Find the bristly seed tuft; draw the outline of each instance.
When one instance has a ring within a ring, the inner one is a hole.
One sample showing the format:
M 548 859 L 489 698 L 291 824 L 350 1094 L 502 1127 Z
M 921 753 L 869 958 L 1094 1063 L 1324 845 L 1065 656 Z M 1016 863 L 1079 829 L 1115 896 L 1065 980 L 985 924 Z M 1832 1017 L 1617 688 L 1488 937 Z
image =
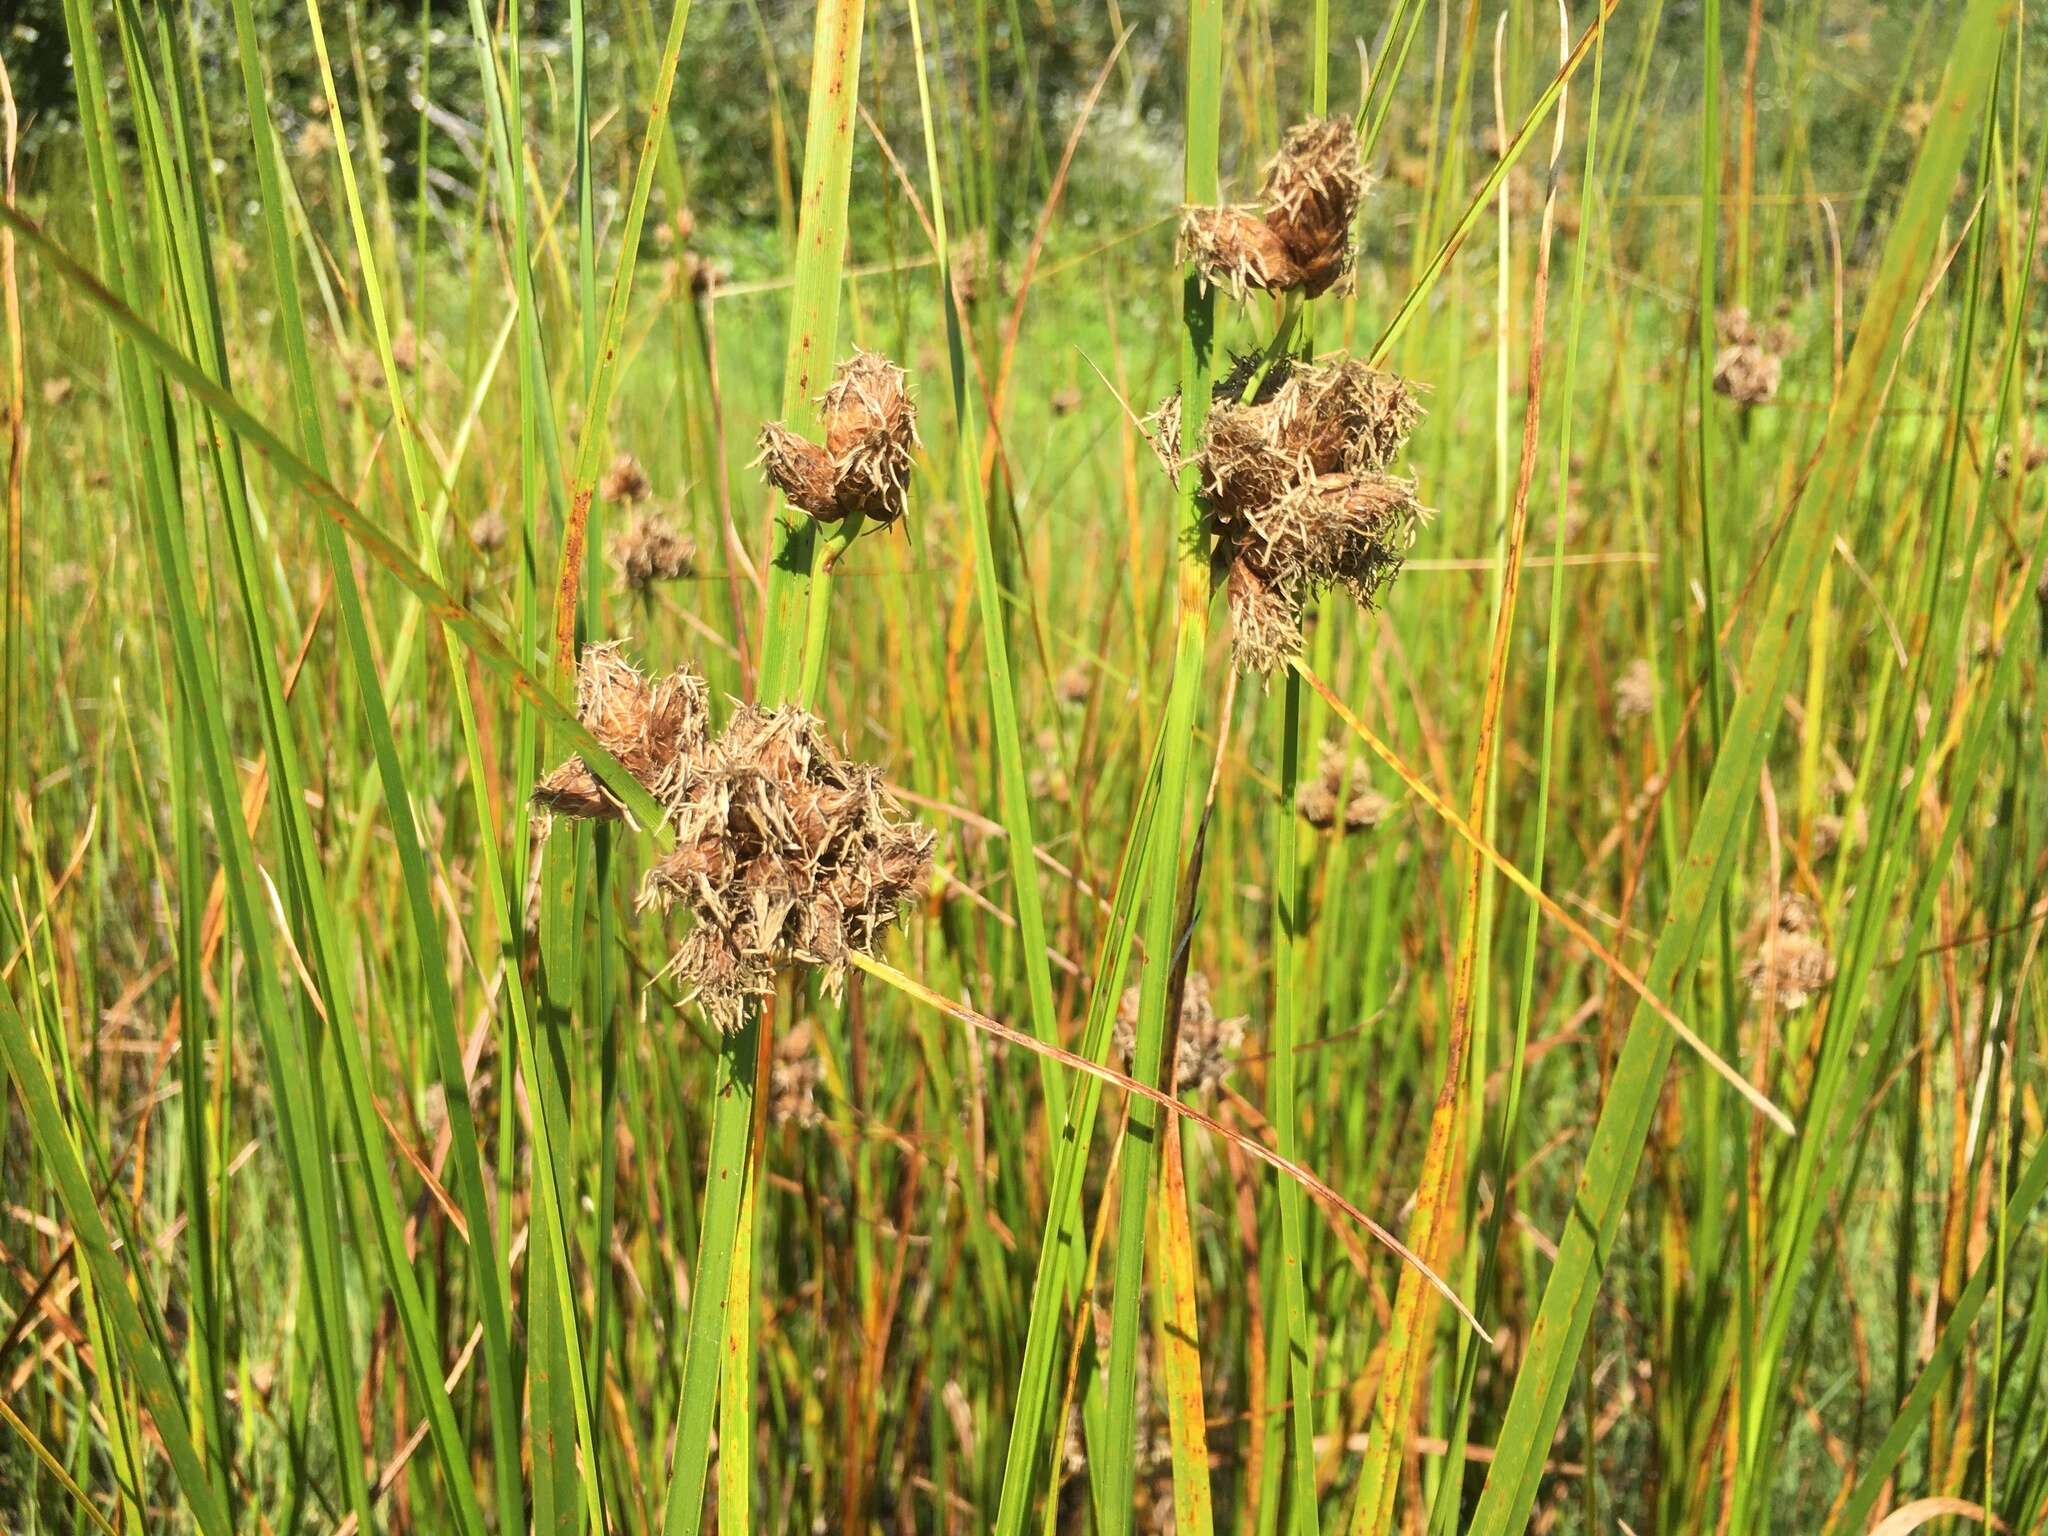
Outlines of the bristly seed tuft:
M 670 971 L 689 983 L 712 1021 L 727 1032 L 742 1024 L 748 999 L 771 991 L 776 974 L 796 964 L 821 967 L 831 990 L 842 985 L 849 954 L 870 955 L 901 907 L 928 879 L 935 834 L 901 815 L 874 766 L 849 761 L 829 743 L 817 719 L 794 705 L 768 709 L 746 704 L 737 710 L 721 736 L 692 758 L 666 798 L 677 846 L 644 879 L 640 906 L 687 907 L 697 922 L 670 961 Z
M 613 538 L 610 555 L 628 589 L 645 594 L 655 583 L 682 579 L 694 573 L 698 550 L 694 540 L 672 528 L 666 520 L 649 512 L 637 515 Z
M 577 677 L 577 719 L 656 800 L 665 800 L 682 780 L 686 766 L 704 747 L 709 693 L 701 677 L 686 667 L 652 683 L 625 659 L 617 642 L 588 646 L 580 658 Z M 575 818 L 613 820 L 623 817 L 623 807 L 582 758 L 571 758 L 544 777 L 532 792 L 535 803 L 550 812 Z
M 1207 280 L 1243 297 L 1247 290 L 1298 292 L 1310 299 L 1325 293 L 1349 273 L 1352 257 L 1351 230 L 1366 188 L 1366 176 L 1355 131 L 1349 118 L 1341 115 L 1308 121 L 1290 129 L 1265 174 L 1259 207 L 1189 207 L 1183 210 L 1179 235 L 1179 259 L 1193 263 Z
M 1389 472 L 1422 412 L 1411 388 L 1398 377 L 1342 357 L 1327 364 L 1278 360 L 1258 383 L 1243 358 L 1216 387 L 1202 450 L 1194 459 L 1205 521 L 1228 568 L 1234 654 L 1240 669 L 1270 674 L 1299 653 L 1304 607 L 1327 589 L 1341 588 L 1369 608 L 1399 570 L 1423 517 L 1413 482 Z M 1173 396 L 1155 412 L 1149 424 L 1154 444 L 1171 473 L 1182 468 L 1180 401 Z
M 790 503 L 822 522 L 837 522 L 852 514 L 886 526 L 903 516 L 917 433 L 915 406 L 907 390 L 907 373 L 878 354 L 859 349 L 836 370 L 833 382 L 820 399 L 825 430 L 824 446 L 808 441 L 778 421 L 765 424 L 760 435 L 757 463 Z

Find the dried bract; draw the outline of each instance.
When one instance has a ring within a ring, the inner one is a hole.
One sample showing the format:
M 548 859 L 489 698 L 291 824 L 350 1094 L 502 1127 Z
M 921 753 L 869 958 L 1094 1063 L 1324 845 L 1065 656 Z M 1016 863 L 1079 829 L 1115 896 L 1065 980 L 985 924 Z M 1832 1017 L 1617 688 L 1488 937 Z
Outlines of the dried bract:
M 1248 1020 L 1245 1016 L 1217 1017 L 1209 978 L 1203 972 L 1191 970 L 1184 980 L 1173 1080 L 1178 1091 L 1202 1093 L 1215 1089 L 1229 1075 L 1245 1037 Z M 1133 984 L 1121 998 L 1113 1038 L 1118 1056 L 1128 1063 L 1135 1048 L 1141 989 Z
M 636 517 L 612 539 L 611 555 L 628 589 L 643 593 L 657 582 L 677 580 L 693 573 L 698 551 L 693 539 L 674 530 L 666 520 L 648 513 Z
M 615 642 L 587 647 L 580 659 L 577 678 L 577 717 L 594 738 L 659 801 L 673 794 L 705 743 L 708 693 L 702 678 L 686 667 L 652 683 L 624 658 Z M 587 819 L 619 819 L 624 809 L 584 760 L 573 757 L 545 776 L 534 789 L 534 803 L 553 813 Z
M 859 350 L 841 366 L 820 401 L 825 431 L 823 448 L 776 422 L 766 423 L 759 438 L 759 460 L 768 479 L 795 505 L 819 520 L 833 523 L 853 513 L 886 526 L 904 513 L 916 436 L 915 406 L 908 393 L 906 372 L 875 353 Z
M 849 953 L 872 954 L 883 931 L 928 876 L 934 837 L 930 830 L 900 817 L 876 767 L 847 761 L 827 740 L 816 718 L 791 705 L 769 710 L 743 705 L 717 740 L 693 758 L 666 798 L 677 845 L 645 878 L 640 904 L 689 909 L 697 924 L 672 958 L 670 970 L 688 982 L 714 1023 L 728 1032 L 743 1022 L 748 998 L 768 993 L 778 972 L 797 964 L 821 967 L 835 990 L 842 983 Z

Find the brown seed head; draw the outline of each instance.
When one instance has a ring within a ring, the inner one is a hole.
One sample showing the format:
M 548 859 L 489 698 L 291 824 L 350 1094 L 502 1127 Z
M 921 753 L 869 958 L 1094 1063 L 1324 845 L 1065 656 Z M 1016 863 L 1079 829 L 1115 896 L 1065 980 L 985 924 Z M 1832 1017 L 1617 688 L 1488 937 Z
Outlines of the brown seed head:
M 586 647 L 579 662 L 577 681 L 577 717 L 596 740 L 657 799 L 667 799 L 705 743 L 708 691 L 701 677 L 687 667 L 651 684 L 622 654 L 617 642 Z M 534 802 L 552 813 L 587 819 L 619 819 L 624 809 L 583 760 L 573 757 L 543 778 L 534 790 Z
M 1205 973 L 1191 969 L 1184 982 L 1175 1055 L 1174 1085 L 1183 1092 L 1208 1092 L 1221 1084 L 1233 1068 L 1236 1055 L 1243 1045 L 1248 1021 L 1243 1015 L 1219 1019 L 1214 1005 L 1210 981 Z M 1140 986 L 1130 986 L 1121 999 L 1114 1032 L 1114 1044 L 1119 1057 L 1128 1063 L 1134 1050 L 1141 995 Z
M 680 579 L 693 573 L 698 551 L 693 539 L 674 530 L 665 519 L 645 513 L 636 516 L 613 538 L 611 554 L 625 584 L 632 591 L 644 593 L 655 583 Z
M 1248 289 L 1284 293 L 1304 286 L 1305 276 L 1282 235 L 1249 207 L 1188 207 L 1183 210 L 1175 259 L 1193 264 L 1208 281 L 1242 298 Z
M 645 472 L 631 453 L 620 453 L 600 479 L 598 488 L 600 496 L 607 502 L 629 505 L 637 504 L 650 494 L 651 487 Z
M 1647 658 L 1639 657 L 1631 661 L 1615 686 L 1615 713 L 1617 721 L 1626 721 L 1648 717 L 1654 706 L 1656 689 L 1653 671 Z
M 1754 998 L 1778 1011 L 1794 1011 L 1828 986 L 1835 976 L 1835 962 L 1825 943 L 1817 913 L 1807 897 L 1794 893 L 1782 895 L 1773 911 L 1768 902 L 1756 913 L 1740 944 L 1746 956 L 1741 973 Z
M 743 705 L 717 740 L 693 758 L 667 798 L 677 847 L 647 874 L 640 904 L 688 907 L 697 924 L 671 960 L 671 970 L 689 982 L 712 1020 L 727 1031 L 742 1023 L 748 998 L 771 990 L 776 973 L 795 965 L 821 966 L 833 988 L 842 982 L 849 953 L 871 954 L 900 906 L 927 881 L 934 834 L 903 819 L 874 767 L 848 761 L 829 743 L 816 719 L 793 705 L 771 710 Z
M 1365 190 L 1366 178 L 1356 135 L 1349 116 L 1337 115 L 1300 124 L 1289 130 L 1280 152 L 1269 165 L 1262 193 L 1268 225 L 1281 235 L 1301 273 L 1304 295 L 1312 298 L 1327 290 L 1350 270 L 1352 225 Z
M 758 442 L 760 463 L 766 477 L 791 504 L 823 521 L 836 521 L 845 514 L 835 500 L 835 477 L 831 456 L 823 449 L 777 422 L 764 424 Z
M 502 515 L 497 510 L 488 510 L 474 519 L 468 528 L 468 536 L 473 546 L 481 553 L 487 556 L 494 554 L 502 548 L 508 538 L 508 528 Z
M 1363 832 L 1379 825 L 1393 812 L 1393 802 L 1373 789 L 1363 760 L 1345 755 L 1332 742 L 1322 746 L 1318 775 L 1298 787 L 1296 798 L 1297 812 L 1316 829 L 1327 830 L 1337 827 L 1341 816 L 1342 830 L 1347 833 Z
M 821 402 L 826 430 L 826 447 L 834 467 L 836 500 L 844 511 L 855 511 L 876 522 L 887 524 L 901 517 L 916 443 L 915 408 L 906 390 L 907 373 L 876 353 L 857 349 L 852 358 L 841 365 Z

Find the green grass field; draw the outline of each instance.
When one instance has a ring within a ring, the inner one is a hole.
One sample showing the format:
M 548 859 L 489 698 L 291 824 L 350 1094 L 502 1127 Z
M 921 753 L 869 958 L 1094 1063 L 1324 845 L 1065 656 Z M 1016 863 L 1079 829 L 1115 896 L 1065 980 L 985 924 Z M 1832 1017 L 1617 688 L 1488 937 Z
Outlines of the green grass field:
M 0 231 L 8 463 L 0 758 L 0 1533 L 1284 1532 L 1289 1533 L 2048 1531 L 2048 978 L 2037 962 L 2048 904 L 2046 55 L 2021 4 L 1432 3 L 612 0 L 362 6 L 354 0 L 64 0 L 0 33 L 8 183 Z M 906 369 L 915 441 L 883 367 L 832 380 L 859 348 Z M 1340 150 L 1311 166 L 1289 128 L 1315 118 Z

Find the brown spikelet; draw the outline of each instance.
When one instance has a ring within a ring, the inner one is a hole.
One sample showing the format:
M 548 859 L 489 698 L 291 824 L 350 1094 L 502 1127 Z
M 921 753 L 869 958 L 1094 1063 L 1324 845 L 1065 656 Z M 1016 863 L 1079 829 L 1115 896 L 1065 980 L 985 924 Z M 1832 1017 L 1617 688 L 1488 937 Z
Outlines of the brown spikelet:
M 1298 291 L 1311 299 L 1327 291 L 1350 271 L 1351 229 L 1367 184 L 1355 132 L 1347 116 L 1307 121 L 1289 130 L 1281 149 L 1267 167 L 1259 207 L 1184 208 L 1179 233 L 1179 259 L 1193 263 L 1207 279 L 1242 296 L 1250 289 L 1278 292 Z
M 713 1022 L 728 1032 L 743 1021 L 748 998 L 769 992 L 777 973 L 797 964 L 821 967 L 831 988 L 842 982 L 849 953 L 871 954 L 900 907 L 927 879 L 934 836 L 928 829 L 904 819 L 885 791 L 878 768 L 848 761 L 829 743 L 816 719 L 793 705 L 770 710 L 743 705 L 717 740 L 694 757 L 667 797 L 677 845 L 645 878 L 640 902 L 666 911 L 681 903 L 696 923 L 671 960 L 670 970 L 688 982 Z
M 820 1124 L 823 1118 L 815 1097 L 823 1078 L 822 1064 L 811 1041 L 812 1027 L 808 1019 L 775 1039 L 770 1071 L 769 1121 L 776 1126 L 792 1125 L 803 1130 Z
M 1213 1000 L 1210 979 L 1202 971 L 1190 970 L 1184 981 L 1175 1058 L 1175 1086 L 1182 1092 L 1207 1092 L 1220 1085 L 1229 1074 L 1244 1041 L 1248 1019 L 1243 1015 L 1219 1019 Z M 1128 1062 L 1134 1049 L 1142 988 L 1133 984 L 1121 998 L 1112 1040 L 1119 1057 Z
M 845 514 L 835 501 L 835 478 L 831 458 L 826 451 L 777 422 L 764 424 L 758 441 L 759 459 L 766 477 L 791 504 L 823 521 L 836 521 Z
M 1234 653 L 1240 669 L 1271 673 L 1298 652 L 1303 604 L 1331 587 L 1341 587 L 1366 607 L 1375 603 L 1406 557 L 1423 516 L 1413 483 L 1389 472 L 1422 412 L 1413 390 L 1402 380 L 1349 358 L 1321 364 L 1280 360 L 1253 389 L 1256 360 L 1240 359 L 1218 385 L 1197 462 L 1206 525 L 1229 564 Z M 1177 474 L 1182 450 L 1178 396 L 1163 402 L 1145 425 L 1164 464 Z
M 1829 985 L 1835 976 L 1835 961 L 1824 940 L 1813 904 L 1804 896 L 1792 892 L 1779 898 L 1774 911 L 1767 901 L 1757 913 L 1740 941 L 1745 956 L 1741 976 L 1755 998 L 1778 1011 L 1796 1010 Z
M 1282 236 L 1251 208 L 1229 207 L 1189 207 L 1183 210 L 1177 244 L 1177 260 L 1193 263 L 1208 281 L 1242 297 L 1248 289 L 1284 293 L 1304 286 L 1304 276 Z
M 1310 825 L 1322 831 L 1339 827 L 1347 834 L 1365 831 L 1381 824 L 1393 811 L 1393 802 L 1372 788 L 1364 762 L 1356 757 L 1349 758 L 1328 741 L 1322 747 L 1317 777 L 1300 784 L 1296 797 L 1297 811 Z
M 497 510 L 488 510 L 474 519 L 469 526 L 468 536 L 473 547 L 486 556 L 493 555 L 503 547 L 508 538 L 508 527 L 502 515 Z
M 685 667 L 651 684 L 622 654 L 618 644 L 613 642 L 586 647 L 579 661 L 577 680 L 577 718 L 597 741 L 658 800 L 668 799 L 705 743 L 708 694 L 703 679 Z M 582 759 L 573 757 L 545 776 L 534 789 L 534 802 L 552 813 L 587 819 L 619 819 L 622 806 Z
M 1781 323 L 1759 330 L 1743 306 L 1728 306 L 1715 315 L 1718 346 L 1714 361 L 1712 380 L 1714 390 L 1743 408 L 1766 403 L 1775 397 L 1781 381 L 1783 356 L 1791 347 L 1791 331 Z
M 1288 131 L 1281 150 L 1268 167 L 1262 194 L 1268 224 L 1280 233 L 1303 274 L 1303 289 L 1307 298 L 1322 294 L 1349 270 L 1351 227 L 1365 190 L 1365 173 L 1355 132 L 1349 116 L 1339 115 L 1301 123 Z
M 796 506 L 823 522 L 835 522 L 853 513 L 887 526 L 903 515 L 916 438 L 914 403 L 908 394 L 906 372 L 878 354 L 859 349 L 836 370 L 834 380 L 820 400 L 826 439 L 822 448 L 775 421 L 764 425 L 759 441 L 759 460 L 768 479 Z
M 674 530 L 667 521 L 650 513 L 635 516 L 612 540 L 611 555 L 628 589 L 644 594 L 654 583 L 682 579 L 694 571 L 698 547 L 691 538 Z
M 600 479 L 598 488 L 600 496 L 607 502 L 634 506 L 648 497 L 651 491 L 651 485 L 639 462 L 629 453 L 620 453 Z
M 1631 661 L 1615 686 L 1615 715 L 1618 722 L 1646 718 L 1654 707 L 1656 691 L 1655 677 L 1649 660 L 1642 656 Z

